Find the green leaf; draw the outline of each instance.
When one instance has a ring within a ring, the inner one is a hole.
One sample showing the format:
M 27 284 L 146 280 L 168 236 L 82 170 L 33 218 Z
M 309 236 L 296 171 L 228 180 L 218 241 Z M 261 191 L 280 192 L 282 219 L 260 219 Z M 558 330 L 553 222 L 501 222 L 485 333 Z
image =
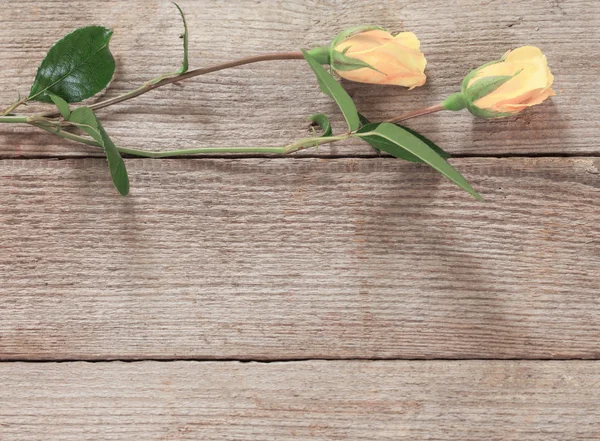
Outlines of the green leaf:
M 183 41 L 183 45 L 184 53 L 183 57 L 182 66 L 178 72 L 180 74 L 187 72 L 189 67 L 188 56 L 188 29 L 187 24 L 184 13 L 180 7 L 177 3 L 173 2 L 173 3 L 177 8 L 181 16 L 183 22 L 184 28 L 184 34 L 182 35 Z
M 362 127 L 363 126 L 371 123 L 370 122 L 364 115 L 359 112 L 358 114 L 360 123 Z
M 98 127 L 98 121 L 95 115 L 92 110 L 88 107 L 78 107 L 71 113 L 68 119 L 71 122 L 76 124 L 79 128 L 83 130 L 93 138 L 97 142 L 104 148 L 104 142 Z
M 362 114 L 359 112 L 358 114 L 360 123 L 362 128 L 358 130 L 357 133 L 361 132 L 361 129 L 370 124 L 371 124 L 367 117 L 366 117 Z M 380 149 L 376 146 L 376 141 L 371 142 L 369 139 L 363 139 L 368 143 L 374 148 L 378 155 L 381 153 Z
M 122 196 L 128 195 L 130 186 L 129 183 L 127 171 L 123 160 L 117 148 L 107 134 L 100 122 L 98 120 L 98 126 L 104 143 L 104 147 L 112 179 L 114 185 Z
M 329 73 L 310 55 L 304 50 L 303 51 L 304 56 L 317 78 L 320 87 L 323 92 L 335 100 L 343 114 L 350 130 L 350 131 L 354 131 L 360 127 L 360 123 L 357 110 L 353 101 L 341 85 L 337 82 L 333 76 Z
M 177 8 L 180 14 L 183 21 L 184 29 L 184 34 L 182 35 L 183 41 L 183 46 L 184 52 L 183 56 L 182 65 L 178 70 L 164 74 L 145 83 L 145 85 L 152 85 L 157 84 L 164 80 L 168 78 L 173 78 L 178 76 L 188 71 L 189 66 L 188 57 L 188 31 L 187 24 L 184 13 L 177 3 L 172 2 Z
M 114 185 L 122 196 L 126 196 L 129 192 L 129 181 L 125 165 L 120 153 L 93 112 L 89 107 L 79 107 L 71 113 L 69 120 L 87 133 L 97 142 L 103 147 L 107 158 L 108 164 L 112 179 Z
M 382 123 L 365 134 L 363 138 L 377 137 L 387 141 L 380 144 L 381 149 L 395 156 L 398 152 L 407 151 L 431 166 L 477 199 L 482 201 L 482 197 L 477 193 L 460 173 L 449 164 L 437 153 L 424 142 L 403 128 L 391 123 Z M 390 148 L 390 146 L 395 146 L 395 148 Z
M 414 130 L 399 124 L 395 124 L 400 127 L 419 139 L 426 144 L 439 155 L 445 159 L 450 157 L 451 155 L 445 151 L 432 141 L 420 133 Z M 419 158 L 419 162 L 423 162 L 420 160 Z
M 411 153 L 405 149 L 378 136 L 367 136 L 362 138 L 373 147 L 377 150 L 383 150 L 401 159 L 417 163 L 422 163 L 425 161 Z M 407 127 L 397 124 L 396 125 L 422 141 L 439 155 L 444 158 L 449 158 L 450 155 L 425 136 Z M 356 133 L 363 133 L 370 132 L 377 128 L 381 123 L 369 123 L 367 119 L 364 116 L 360 115 L 364 119 L 365 125 Z M 394 149 L 397 153 L 391 153 L 390 149 Z
M 64 100 L 55 94 L 49 93 L 49 95 L 51 99 L 57 107 L 60 113 L 64 119 L 68 120 L 71 112 L 70 111 L 69 104 Z
M 326 115 L 322 114 L 313 114 L 308 119 L 314 123 L 318 124 L 324 133 L 320 137 L 328 137 L 332 135 L 332 128 L 329 119 Z
M 424 162 L 419 158 L 412 154 L 405 149 L 395 143 L 377 135 L 376 134 L 363 136 L 360 137 L 378 151 L 384 151 L 391 154 L 397 158 L 412 162 Z M 381 123 L 368 123 L 362 127 L 357 132 L 357 134 L 366 133 L 371 133 L 378 128 Z
M 52 46 L 39 67 L 29 95 L 29 100 L 51 103 L 50 93 L 57 95 L 69 103 L 79 102 L 94 95 L 106 87 L 114 74 L 115 66 L 115 61 L 109 49 L 109 42 L 113 31 L 96 25 L 80 28 L 68 34 Z

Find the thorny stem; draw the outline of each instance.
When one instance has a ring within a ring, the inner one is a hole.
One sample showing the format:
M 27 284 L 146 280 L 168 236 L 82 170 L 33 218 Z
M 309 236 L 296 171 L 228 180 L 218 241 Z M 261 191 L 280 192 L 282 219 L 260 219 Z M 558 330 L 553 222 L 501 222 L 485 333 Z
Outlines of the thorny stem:
M 94 110 L 104 108 L 136 97 L 160 87 L 194 77 L 226 69 L 264 61 L 304 59 L 302 52 L 280 52 L 248 57 L 204 68 L 195 69 L 181 74 L 167 74 L 149 81 L 136 89 L 113 98 L 93 104 L 89 107 Z M 347 133 L 342 135 L 323 138 L 305 138 L 284 147 L 212 147 L 154 152 L 120 147 L 116 147 L 121 153 L 150 158 L 162 158 L 196 154 L 219 153 L 260 153 L 284 155 L 296 152 L 301 150 L 358 136 L 354 133 Z M 29 117 L 21 115 L 8 115 L 15 109 L 28 101 L 27 97 L 15 102 L 0 115 L 0 123 L 26 123 L 66 139 L 101 148 L 102 146 L 92 139 L 61 130 L 60 123 L 47 119 L 60 116 L 59 112 L 51 112 Z M 439 104 L 403 114 L 390 119 L 385 122 L 394 123 L 444 110 L 443 104 Z
M 2 116 L 10 114 L 11 112 L 21 105 L 28 101 L 28 97 L 24 97 L 26 98 L 19 99 L 5 110 L 1 113 Z
M 174 157 L 186 155 L 199 154 L 230 153 L 256 153 L 285 155 L 305 149 L 323 144 L 347 139 L 355 135 L 347 132 L 347 134 L 325 138 L 304 138 L 292 144 L 282 147 L 212 147 L 154 152 L 120 147 L 117 147 L 120 153 L 149 158 L 161 158 Z M 102 148 L 102 146 L 92 139 L 87 137 L 74 134 L 60 129 L 60 124 L 46 120 L 40 120 L 39 118 L 28 122 L 30 124 L 43 130 L 56 135 L 62 138 L 74 141 L 88 145 Z
M 190 78 L 222 70 L 258 62 L 278 60 L 283 60 L 304 59 L 302 52 L 282 52 L 280 53 L 269 53 L 261 55 L 244 58 L 204 68 L 200 68 L 183 73 L 160 77 L 156 79 L 148 81 L 143 85 L 136 89 L 113 98 L 90 105 L 89 107 L 94 110 L 103 108 L 134 98 L 157 88 Z M 47 117 L 54 117 L 59 116 L 59 112 L 51 112 L 41 115 Z
M 405 113 L 401 115 L 392 118 L 386 121 L 390 123 L 395 123 L 399 122 L 416 117 L 433 113 L 440 111 L 445 110 L 442 104 L 432 106 Z
M 0 116 L 0 123 L 28 123 L 29 121 L 29 117 L 25 116 Z

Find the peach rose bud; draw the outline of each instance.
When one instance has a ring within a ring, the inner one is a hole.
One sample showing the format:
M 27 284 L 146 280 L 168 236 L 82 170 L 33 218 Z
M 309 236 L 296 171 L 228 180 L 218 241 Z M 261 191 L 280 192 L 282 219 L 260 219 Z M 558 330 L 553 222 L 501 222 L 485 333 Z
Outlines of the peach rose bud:
M 486 118 L 494 118 L 514 115 L 531 106 L 542 103 L 545 99 L 555 94 L 551 87 L 554 78 L 548 66 L 545 55 L 537 47 L 529 46 L 523 46 L 507 53 L 499 60 L 484 65 L 469 73 L 463 82 L 461 93 L 450 96 L 443 104 L 447 110 L 459 110 L 466 107 L 474 115 Z
M 333 45 L 331 65 L 339 76 L 348 80 L 365 83 L 389 85 L 397 85 L 412 88 L 423 85 L 426 81 L 424 71 L 426 64 L 426 60 L 420 49 L 420 42 L 413 32 L 403 32 L 393 36 L 388 32 L 378 28 L 365 30 L 354 34 L 347 31 L 348 36 L 340 41 L 334 40 Z

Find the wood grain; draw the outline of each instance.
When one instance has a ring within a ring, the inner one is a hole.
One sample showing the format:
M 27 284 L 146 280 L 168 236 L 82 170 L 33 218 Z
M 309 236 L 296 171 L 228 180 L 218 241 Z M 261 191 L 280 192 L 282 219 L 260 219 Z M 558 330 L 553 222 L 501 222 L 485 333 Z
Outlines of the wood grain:
M 90 158 L 62 160 L 3 160 L 0 167 L 0 221 L 2 232 L 0 267 L 0 356 L 4 359 L 155 359 L 440 358 L 598 358 L 600 335 L 600 179 L 598 159 L 459 159 L 452 162 L 488 200 L 480 204 L 428 168 L 387 158 L 362 159 L 126 160 L 132 183 L 132 196 L 122 199 L 112 187 L 104 160 Z
M 312 361 L 294 363 L 248 364 L 217 362 L 174 362 L 30 364 L 0 363 L 0 436 L 3 441 L 52 440 L 233 440 L 490 440 L 507 441 L 594 440 L 600 438 L 600 362 L 587 361 L 561 362 L 487 361 L 441 362 L 381 362 L 363 361 L 327 362 Z
M 134 190 L 128 199 L 117 196 L 98 151 L 23 128 L 0 125 L 0 159 L 0 191 L 0 440 L 322 440 L 600 440 L 600 361 L 398 360 L 440 358 L 598 359 L 600 355 L 600 120 L 600 89 L 597 55 L 600 50 L 600 2 L 592 0 L 423 0 L 344 0 L 178 0 L 189 18 L 191 67 L 207 66 L 237 57 L 323 45 L 340 29 L 366 22 L 417 33 L 428 60 L 428 85 L 413 91 L 343 83 L 363 113 L 375 121 L 438 102 L 456 90 L 466 71 L 524 44 L 538 45 L 548 56 L 559 96 L 514 118 L 492 121 L 477 120 L 465 113 L 437 114 L 409 122 L 453 154 L 466 156 L 577 155 L 581 158 L 466 158 L 452 160 L 487 200 L 479 204 L 427 167 L 374 157 L 373 149 L 359 143 L 336 144 L 301 154 L 323 157 L 287 159 L 126 160 Z M 282 145 L 310 133 L 305 117 L 318 111 L 330 114 L 336 130 L 343 130 L 343 121 L 331 100 L 321 94 L 304 62 L 292 61 L 251 65 L 173 85 L 99 113 L 118 145 L 155 150 L 216 146 Z M 38 65 L 52 43 L 75 27 L 98 23 L 116 29 L 111 45 L 118 71 L 104 98 L 113 97 L 180 65 L 182 27 L 175 8 L 166 0 L 19 1 L 1 10 L 0 21 L 0 109 L 28 91 Z M 74 360 L 150 360 L 165 361 L 111 362 L 51 362 Z M 241 363 L 226 360 L 276 360 L 272 363 Z
M 384 0 L 366 5 L 363 0 L 307 0 L 269 1 L 237 0 L 233 2 L 180 0 L 190 25 L 190 57 L 193 68 L 269 51 L 285 51 L 325 44 L 341 29 L 361 23 L 376 23 L 395 31 L 412 30 L 420 37 L 428 62 L 428 85 L 413 91 L 347 83 L 347 87 L 362 112 L 373 119 L 382 119 L 439 102 L 457 89 L 466 71 L 500 56 L 508 49 L 528 44 L 538 45 L 547 55 L 556 78 L 558 97 L 515 118 L 493 121 L 477 120 L 465 113 L 438 114 L 410 123 L 454 154 L 599 154 L 600 120 L 588 116 L 600 113 L 600 86 L 596 53 L 600 53 L 600 2 L 593 0 L 494 0 L 428 1 Z M 343 130 L 342 118 L 329 98 L 322 95 L 304 62 L 289 61 L 249 66 L 180 83 L 118 106 L 113 113 L 101 112 L 104 124 L 120 146 L 159 150 L 211 146 L 282 145 L 310 133 L 305 117 L 318 111 L 333 115 L 336 129 Z M 181 58 L 181 23 L 174 6 L 164 0 L 90 1 L 55 0 L 45 4 L 32 0 L 24 0 L 3 11 L 0 20 L 0 103 L 7 104 L 29 89 L 37 67 L 50 45 L 74 27 L 99 23 L 116 29 L 111 45 L 119 67 L 105 98 L 114 96 L 178 66 Z M 0 126 L 0 156 L 11 157 L 93 155 L 98 151 L 23 128 Z M 370 147 L 357 143 L 321 147 L 317 155 L 374 155 Z

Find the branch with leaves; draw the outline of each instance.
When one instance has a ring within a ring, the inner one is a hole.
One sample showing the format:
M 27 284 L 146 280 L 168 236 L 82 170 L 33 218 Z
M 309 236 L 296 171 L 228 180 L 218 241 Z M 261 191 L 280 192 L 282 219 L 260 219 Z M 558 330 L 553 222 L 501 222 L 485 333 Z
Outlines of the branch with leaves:
M 183 61 L 179 69 L 150 80 L 134 90 L 104 101 L 71 109 L 70 104 L 80 102 L 95 95 L 107 87 L 114 74 L 115 62 L 108 46 L 113 31 L 100 26 L 78 28 L 54 44 L 40 65 L 29 94 L 17 100 L 0 114 L 0 123 L 27 124 L 65 139 L 100 148 L 105 152 L 113 183 L 122 196 L 129 193 L 129 179 L 121 154 L 150 158 L 162 158 L 204 153 L 252 153 L 286 155 L 324 144 L 358 138 L 377 149 L 402 160 L 426 163 L 477 199 L 482 199 L 460 173 L 445 160 L 450 156 L 425 136 L 397 123 L 408 119 L 444 110 L 458 111 L 466 108 L 476 116 L 492 118 L 512 115 L 553 95 L 551 86 L 553 79 L 544 56 L 537 48 L 526 46 L 507 53 L 499 60 L 484 65 L 466 75 L 460 92 L 452 95 L 442 103 L 403 114 L 382 122 L 371 122 L 359 113 L 355 104 L 333 74 L 352 81 L 403 86 L 413 88 L 425 83 L 425 58 L 421 52 L 419 41 L 412 32 L 403 32 L 395 36 L 376 26 L 360 26 L 346 30 L 337 35 L 329 45 L 299 52 L 270 53 L 194 70 L 188 70 L 188 29 L 183 10 L 175 4 L 183 19 Z M 155 152 L 119 147 L 113 143 L 94 111 L 112 106 L 164 86 L 197 76 L 252 63 L 294 59 L 306 60 L 316 77 L 321 90 L 335 101 L 343 115 L 348 128 L 344 134 L 334 135 L 328 116 L 316 113 L 308 119 L 322 129 L 322 133 L 278 147 L 247 147 L 239 148 L 209 147 Z M 15 110 L 31 101 L 54 104 L 56 110 L 34 115 L 15 114 Z

